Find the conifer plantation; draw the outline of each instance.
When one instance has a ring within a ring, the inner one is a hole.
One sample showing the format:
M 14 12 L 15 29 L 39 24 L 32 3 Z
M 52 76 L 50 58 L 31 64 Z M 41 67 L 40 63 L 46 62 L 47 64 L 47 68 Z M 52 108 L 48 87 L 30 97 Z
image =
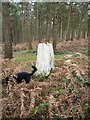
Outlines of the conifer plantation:
M 89 74 L 90 67 L 90 63 L 89 59 L 90 55 L 89 50 L 90 28 L 90 15 L 88 15 L 89 6 L 90 2 L 70 2 L 65 2 L 4 2 L 0 3 L 0 92 L 2 91 L 2 95 L 0 94 L 0 117 L 3 120 L 20 120 L 28 118 L 30 120 L 89 120 L 90 118 L 90 72 Z M 17 84 L 16 79 L 10 76 L 15 75 L 20 72 L 25 72 L 32 73 L 33 65 L 36 65 L 38 49 L 38 44 L 52 44 L 54 53 L 54 69 L 51 69 L 48 76 L 33 74 L 30 79 L 30 83 L 26 84 L 24 79 L 20 84 Z M 10 77 L 7 85 L 6 81 L 6 77 Z

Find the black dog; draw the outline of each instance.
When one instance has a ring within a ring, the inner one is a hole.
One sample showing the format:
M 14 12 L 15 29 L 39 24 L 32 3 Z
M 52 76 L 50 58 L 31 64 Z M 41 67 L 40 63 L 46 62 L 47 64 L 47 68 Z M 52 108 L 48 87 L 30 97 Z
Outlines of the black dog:
M 16 81 L 18 84 L 22 82 L 23 78 L 24 79 L 26 84 L 28 84 L 30 81 L 31 76 L 37 71 L 37 68 L 34 66 L 31 67 L 35 70 L 32 71 L 32 73 L 24 72 L 20 72 L 14 75 L 12 75 L 8 77 L 5 78 L 7 84 L 9 80 L 9 77 L 11 77 L 15 79 L 16 79 Z

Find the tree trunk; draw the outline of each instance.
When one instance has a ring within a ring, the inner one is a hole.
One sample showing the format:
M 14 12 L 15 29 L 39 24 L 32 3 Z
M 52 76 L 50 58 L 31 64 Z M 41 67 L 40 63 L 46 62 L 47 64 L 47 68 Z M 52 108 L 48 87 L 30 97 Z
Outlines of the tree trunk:
M 25 40 L 25 34 L 24 36 L 25 30 L 25 20 L 23 19 L 25 19 L 23 11 L 24 11 L 24 3 L 22 3 L 22 42 L 26 41 Z
M 46 22 L 47 30 L 46 28 L 47 33 L 46 36 L 47 34 L 46 38 L 46 42 L 49 42 L 50 41 L 51 31 L 51 3 L 49 3 L 50 7 L 49 9 L 48 7 L 48 12 L 49 12 L 47 16 L 47 24 Z
M 77 34 L 76 38 L 78 41 L 81 37 L 81 33 L 82 25 L 82 17 L 80 13 L 79 16 L 79 28 L 77 28 Z
M 71 13 L 72 7 L 72 3 L 70 1 L 69 10 L 68 21 L 67 26 L 67 30 L 66 39 L 67 41 L 70 40 L 70 26 L 71 22 L 70 24 L 71 20 Z
M 32 49 L 32 38 L 33 40 L 32 32 L 32 28 L 31 30 L 32 26 L 32 21 L 30 21 L 30 23 L 29 28 L 30 26 L 29 31 L 29 35 L 30 33 L 29 38 L 29 50 Z
M 41 19 L 40 21 L 40 14 L 39 7 L 39 3 L 37 1 L 36 6 L 36 30 L 37 28 L 36 35 L 36 39 L 40 44 L 41 41 L 41 37 L 40 39 L 41 35 L 40 24 Z
M 23 41 L 24 42 L 30 43 L 29 44 L 29 49 L 32 49 L 32 40 L 31 31 L 30 20 L 30 16 L 29 12 L 30 10 L 29 6 L 29 2 L 24 2 L 22 5 L 22 14 L 23 16 L 22 27 Z M 24 12 L 23 13 L 23 11 L 24 11 Z
M 58 2 L 54 2 L 56 3 L 53 3 L 53 8 L 54 12 L 53 10 L 54 15 L 53 20 L 53 44 L 54 52 L 56 50 L 57 42 L 59 38 L 59 32 L 58 19 Z
M 26 29 L 27 37 L 27 41 L 29 44 L 29 49 L 32 49 L 32 35 L 31 24 L 29 10 L 30 12 L 29 2 L 26 2 L 26 7 L 25 5 L 26 9 L 26 23 L 25 21 L 26 25 Z
M 3 34 L 2 32 L 4 44 L 4 58 L 10 58 L 10 60 L 13 56 L 12 44 L 11 31 L 10 20 L 10 16 L 9 11 L 10 13 L 9 8 L 9 2 L 3 2 L 2 5 L 2 18 L 3 16 L 2 20 L 3 18 L 2 25 L 2 30 Z

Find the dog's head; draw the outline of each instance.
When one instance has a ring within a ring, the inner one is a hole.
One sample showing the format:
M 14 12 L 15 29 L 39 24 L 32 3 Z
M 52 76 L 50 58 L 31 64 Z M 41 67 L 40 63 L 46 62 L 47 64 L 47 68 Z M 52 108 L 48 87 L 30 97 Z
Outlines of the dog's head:
M 31 67 L 36 71 L 37 71 L 37 68 L 34 66 Z

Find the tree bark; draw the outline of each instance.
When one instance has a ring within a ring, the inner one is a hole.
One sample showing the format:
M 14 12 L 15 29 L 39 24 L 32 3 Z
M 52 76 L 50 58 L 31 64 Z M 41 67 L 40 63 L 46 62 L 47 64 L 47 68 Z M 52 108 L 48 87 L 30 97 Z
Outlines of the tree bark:
M 36 5 L 36 39 L 40 44 L 41 40 L 41 32 L 40 25 L 41 27 L 40 23 L 41 19 L 40 21 L 40 16 L 39 3 L 38 2 L 34 5 Z
M 53 48 L 55 52 L 56 50 L 57 42 L 59 38 L 59 32 L 58 19 L 58 4 L 60 3 L 56 2 L 54 3 L 53 4 L 53 15 L 54 13 L 53 22 Z
M 71 16 L 72 5 L 71 1 L 69 5 L 69 10 L 68 21 L 67 30 L 66 39 L 67 41 L 70 40 L 70 28 Z
M 9 9 L 10 5 L 9 7 L 9 2 L 3 2 L 2 5 L 2 20 L 3 18 L 2 25 L 2 32 L 4 44 L 4 58 L 10 58 L 10 60 L 13 56 L 12 43 L 11 32 L 10 19 L 10 14 L 8 13 L 10 13 Z

